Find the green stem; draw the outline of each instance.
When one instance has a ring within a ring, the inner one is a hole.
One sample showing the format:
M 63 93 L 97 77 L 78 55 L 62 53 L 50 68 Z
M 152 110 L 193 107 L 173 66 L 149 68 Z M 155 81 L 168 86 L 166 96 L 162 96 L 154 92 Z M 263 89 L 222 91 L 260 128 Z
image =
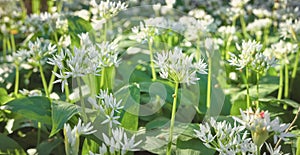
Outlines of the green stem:
M 67 85 L 65 85 L 64 88 L 66 98 L 66 102 L 69 102 L 70 101 L 69 97 L 70 91 L 69 90 L 69 86 Z
M 271 27 L 265 27 L 263 33 L 263 47 L 265 48 L 266 47 L 268 43 L 269 29 Z
M 43 72 L 43 68 L 41 64 L 39 62 L 39 67 L 40 73 L 42 80 L 42 82 L 46 96 L 47 97 L 49 97 L 49 92 L 48 91 L 46 79 Z
M 210 115 L 211 99 L 211 83 L 212 69 L 212 65 L 211 60 L 212 60 L 210 56 L 208 58 L 208 76 L 207 91 L 207 101 L 206 105 L 207 107 L 207 111 L 208 115 Z
M 108 20 L 107 18 L 104 24 L 104 41 L 107 41 L 107 33 L 108 25 L 107 27 Z
M 289 75 L 288 64 L 285 64 L 285 79 L 284 94 L 284 98 L 288 98 L 289 96 Z
M 257 88 L 256 86 L 257 92 L 257 98 L 256 109 L 259 109 L 259 82 L 260 76 L 258 71 L 256 76 L 257 78 Z
M 19 86 L 19 64 L 15 64 L 15 70 L 16 68 L 15 75 L 15 82 L 14 93 L 16 97 L 17 97 Z
M 13 54 L 16 50 L 16 48 L 14 36 L 13 34 L 10 34 L 11 44 L 12 48 L 12 52 Z
M 246 74 L 246 89 L 247 93 L 246 97 L 247 103 L 247 109 L 250 108 L 250 100 L 249 85 L 249 81 L 248 83 L 249 79 L 249 70 L 247 66 L 245 70 Z
M 154 82 L 157 78 L 156 79 L 156 74 L 154 64 L 153 60 L 154 62 L 153 53 L 152 46 L 152 42 L 150 39 L 148 45 L 149 46 L 150 56 L 150 63 L 152 74 L 152 79 Z
M 25 4 L 23 0 L 18 1 L 20 2 L 20 5 L 22 9 L 22 19 L 25 19 L 26 18 L 26 14 L 28 13 L 26 13 L 27 11 L 27 10 L 25 6 Z
M 230 57 L 229 54 L 229 50 L 231 43 L 232 39 L 232 35 L 229 35 L 229 36 L 226 43 L 225 52 L 225 58 L 227 61 Z
M 6 61 L 6 50 L 7 52 L 6 45 L 6 37 L 3 37 L 3 59 L 5 63 Z
M 83 120 L 86 124 L 88 120 L 87 117 L 85 110 L 85 106 L 84 101 L 82 90 L 80 77 L 78 77 L 76 78 L 77 82 L 79 91 L 80 101 L 81 106 L 82 110 L 82 111 Z
M 280 100 L 282 98 L 283 88 L 283 76 L 284 76 L 283 72 L 284 68 L 284 64 L 282 63 L 281 65 L 280 72 L 279 87 L 277 99 Z
M 105 72 L 106 70 L 104 66 L 101 71 L 101 76 L 100 85 L 100 89 L 104 89 L 104 90 L 107 88 L 104 88 L 105 76 Z M 98 90 L 97 89 L 97 91 L 98 91 Z
M 41 122 L 38 122 L 38 126 L 37 137 L 37 147 L 40 143 L 41 135 Z
M 246 25 L 245 20 L 243 15 L 240 15 L 240 21 L 241 23 L 243 36 L 244 36 L 247 40 L 248 36 L 246 29 Z
M 7 49 L 10 53 L 12 50 L 11 44 L 9 38 L 8 36 L 6 40 L 7 45 Z
M 260 147 L 257 146 L 257 155 L 258 155 L 262 154 L 260 152 Z
M 173 135 L 173 130 L 175 122 L 175 116 L 177 103 L 177 99 L 178 91 L 179 84 L 177 81 L 175 84 L 175 92 L 173 96 L 173 102 L 172 109 L 171 120 L 169 132 L 169 138 L 167 148 L 167 155 L 171 155 L 171 151 Z
M 53 87 L 53 83 L 55 79 L 55 74 L 53 73 L 56 73 L 58 69 L 59 68 L 55 65 L 53 68 L 51 77 L 49 82 L 48 89 L 49 94 L 51 94 Z
M 290 91 L 289 89 L 290 93 L 293 86 L 295 77 L 296 77 L 297 73 L 298 66 L 300 54 L 300 49 L 299 49 L 296 54 L 296 56 L 292 73 L 290 85 Z
M 40 12 L 40 2 L 41 4 L 40 0 L 32 0 L 32 12 L 36 14 L 39 14 Z

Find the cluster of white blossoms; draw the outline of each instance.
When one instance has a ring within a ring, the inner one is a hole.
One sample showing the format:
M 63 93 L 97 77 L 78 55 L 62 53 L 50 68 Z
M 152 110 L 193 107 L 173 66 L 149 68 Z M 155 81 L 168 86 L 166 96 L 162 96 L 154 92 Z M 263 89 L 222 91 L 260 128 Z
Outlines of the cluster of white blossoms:
M 82 121 L 79 117 L 78 124 L 73 127 L 73 130 L 69 124 L 64 124 L 64 131 L 65 141 L 66 153 L 70 155 L 74 154 L 78 154 L 79 148 L 79 140 L 80 135 L 87 135 L 92 134 L 96 132 L 96 130 L 93 130 L 93 126 L 91 126 L 91 123 L 86 124 L 82 123 Z
M 64 85 L 67 84 L 67 79 L 71 77 L 75 78 L 78 77 L 82 77 L 89 74 L 100 75 L 98 74 L 103 67 L 118 66 L 120 62 L 120 60 L 118 57 L 117 47 L 115 43 L 104 42 L 101 44 L 94 44 L 90 39 L 88 33 L 83 33 L 79 35 L 80 41 L 80 48 L 74 47 L 73 54 L 69 49 L 62 50 L 59 54 L 55 55 L 51 58 L 48 59 L 48 63 L 52 65 L 56 65 L 60 69 L 60 73 L 54 73 L 59 78 L 54 83 L 61 82 L 62 84 L 62 90 L 64 89 Z
M 241 15 L 244 15 L 245 13 L 244 6 L 251 0 L 231 0 L 230 3 L 229 3 L 231 7 L 227 9 L 227 12 L 233 16 L 230 16 L 230 18 L 233 18 L 231 20 L 235 19 Z
M 251 138 L 247 138 L 248 132 L 244 131 L 245 127 L 241 126 L 238 126 L 235 122 L 233 126 L 229 123 L 225 121 L 220 122 L 216 122 L 215 118 L 211 118 L 209 122 L 206 122 L 200 125 L 198 130 L 194 130 L 196 137 L 203 141 L 206 147 L 214 149 L 223 155 L 236 154 L 255 154 L 256 150 L 256 145 L 252 142 Z
M 101 1 L 98 5 L 96 1 L 97 0 L 91 0 L 90 3 L 91 8 L 90 8 L 92 15 L 93 13 L 93 18 L 97 19 L 100 18 L 107 19 L 111 18 L 115 16 L 121 11 L 126 10 L 128 6 L 127 4 L 120 1 L 117 2 L 108 0 L 105 1 L 101 0 Z
M 269 18 L 265 18 L 261 19 L 256 19 L 251 23 L 248 24 L 246 28 L 246 30 L 252 32 L 250 33 L 255 33 L 259 32 L 262 33 L 261 31 L 265 28 L 267 28 L 271 26 L 272 22 L 273 21 Z
M 184 28 L 183 24 L 179 23 L 180 22 L 173 21 L 164 17 L 155 17 L 153 18 L 149 18 L 144 20 L 146 26 L 148 27 L 152 27 L 157 28 L 159 34 L 162 30 L 164 30 L 165 29 L 174 31 L 180 33 L 184 32 L 185 28 Z
M 258 146 L 261 146 L 269 137 L 273 135 L 274 137 L 274 143 L 276 143 L 278 139 L 278 137 L 282 139 L 283 140 L 287 140 L 288 137 L 293 137 L 293 134 L 286 132 L 289 126 L 289 124 L 285 124 L 285 123 L 281 124 L 278 117 L 271 121 L 270 114 L 266 111 L 261 111 L 258 109 L 254 112 L 251 108 L 244 111 L 240 110 L 241 114 L 241 118 L 237 117 L 232 117 L 244 127 L 251 131 L 252 138 L 254 143 Z
M 222 38 L 226 38 L 231 35 L 234 35 L 236 32 L 236 28 L 233 26 L 222 26 L 220 27 L 219 27 L 217 31 L 220 33 Z
M 198 62 L 193 63 L 194 54 L 189 56 L 182 53 L 182 49 L 175 47 L 174 50 L 166 51 L 160 52 L 162 53 L 157 53 L 154 61 L 157 66 L 160 70 L 159 75 L 160 73 L 161 78 L 166 79 L 168 79 L 174 82 L 180 83 L 195 84 L 195 82 L 200 79 L 198 78 L 197 77 L 196 72 L 200 73 L 201 74 L 207 74 L 206 69 L 207 65 L 203 60 L 199 60 Z
M 241 52 L 238 56 L 234 55 L 236 54 L 230 53 L 231 58 L 228 61 L 230 65 L 235 66 L 236 66 L 238 70 L 242 69 L 246 67 L 249 67 L 255 71 L 260 73 L 264 73 L 268 68 L 273 66 L 277 63 L 276 62 L 275 58 L 269 55 L 267 54 L 269 53 L 263 52 L 261 51 L 262 45 L 254 40 L 252 41 L 250 40 L 246 42 L 247 41 L 243 40 L 241 48 L 237 43 L 236 46 L 237 50 L 239 50 Z
M 124 128 L 115 128 L 117 129 L 112 129 L 112 136 L 110 137 L 103 133 L 103 135 L 104 143 L 101 144 L 103 145 L 99 147 L 99 154 L 98 153 L 94 153 L 90 151 L 89 150 L 89 155 L 99 155 L 114 154 L 119 154 L 124 155 L 129 151 L 138 151 L 137 147 L 142 141 L 135 142 L 135 136 L 137 135 L 134 135 L 130 137 L 127 134 L 124 130 Z
M 281 40 L 277 43 L 275 43 L 271 45 L 271 49 L 268 49 L 268 51 L 269 53 L 274 55 L 277 59 L 282 60 L 285 64 L 289 64 L 289 60 L 288 56 L 293 53 L 297 52 L 298 48 L 298 45 L 296 44 L 294 44 L 290 42 L 286 42 L 282 40 Z
M 270 17 L 272 16 L 272 14 L 269 10 L 260 8 L 256 9 L 255 7 L 252 11 L 253 14 L 259 18 Z
M 182 24 L 184 26 L 185 30 L 184 34 L 185 38 L 189 41 L 196 41 L 200 35 L 201 36 L 202 36 L 206 34 L 211 31 L 214 27 L 214 20 L 213 18 L 205 19 L 196 19 L 195 17 L 189 16 L 182 16 L 179 20 L 178 22 Z
M 91 102 L 92 106 L 97 110 L 100 110 L 101 114 L 104 114 L 106 118 L 101 124 L 105 124 L 108 123 L 110 128 L 112 128 L 114 124 L 115 125 L 119 125 L 121 123 L 117 120 L 121 117 L 117 115 L 123 107 L 121 104 L 122 100 L 117 101 L 117 100 L 113 95 L 111 92 L 109 95 L 107 90 L 104 90 L 106 91 L 100 90 L 100 92 L 98 96 L 95 97 L 101 100 L 98 103 L 98 104 L 94 102 Z
M 281 35 L 284 39 L 289 38 L 291 38 L 297 40 L 298 35 L 300 35 L 300 20 L 295 19 L 295 20 L 292 19 L 288 19 L 283 22 L 281 22 L 279 26 L 280 26 L 279 31 Z
M 24 25 L 20 28 L 21 30 L 22 31 L 26 33 L 32 33 L 38 31 L 42 32 L 44 34 L 49 34 L 54 32 L 57 31 L 57 30 L 63 32 L 61 33 L 66 33 L 68 30 L 68 21 L 64 15 L 63 14 L 53 13 L 53 14 L 46 12 L 38 14 L 32 14 L 27 18 L 26 19 Z
M 141 21 L 139 26 L 136 26 L 132 28 L 133 35 L 129 36 L 129 39 L 136 40 L 138 42 L 144 43 L 147 42 L 153 42 L 154 36 L 158 35 L 159 33 L 159 32 L 158 28 L 153 26 L 149 26 L 145 24 L 142 22 Z

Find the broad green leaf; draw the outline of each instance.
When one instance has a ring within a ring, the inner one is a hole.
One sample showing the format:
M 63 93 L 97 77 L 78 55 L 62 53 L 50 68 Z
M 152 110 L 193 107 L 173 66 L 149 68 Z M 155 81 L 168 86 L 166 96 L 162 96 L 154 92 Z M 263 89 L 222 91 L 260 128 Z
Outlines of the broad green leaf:
M 283 99 L 277 100 L 279 99 L 268 97 L 270 98 L 263 98 L 259 99 L 260 102 L 264 102 L 275 103 L 279 103 L 286 104 L 294 108 L 299 108 L 300 106 L 300 104 L 292 100 L 288 99 Z
M 57 133 L 59 130 L 63 128 L 64 123 L 65 123 L 74 115 L 79 113 L 78 106 L 76 105 L 64 102 L 53 102 L 52 105 L 52 128 L 51 132 L 50 137 Z
M 35 120 L 42 123 L 51 125 L 51 108 L 50 101 L 48 98 L 41 96 L 32 96 L 34 97 L 29 97 L 16 99 L 6 103 L 5 108 L 15 113 L 21 114 L 24 117 L 33 120 Z
M 245 110 L 246 110 L 247 106 L 247 104 L 246 99 L 241 99 L 233 101 L 232 106 L 230 112 L 231 115 L 240 115 L 240 109 Z
M 202 154 L 207 154 L 211 155 L 215 153 L 215 151 L 206 147 L 200 140 L 196 139 L 192 139 L 185 141 L 181 141 L 183 140 L 179 139 L 178 138 L 177 143 L 176 149 L 179 149 L 189 151 L 199 151 L 201 155 Z
M 54 139 L 48 140 L 42 142 L 42 143 L 37 146 L 37 153 L 40 154 L 46 155 L 50 155 L 55 148 L 61 145 L 63 145 L 63 139 L 56 139 L 58 138 Z
M 5 135 L 1 133 L 0 134 L 0 153 L 6 153 L 10 152 L 10 153 L 18 151 L 16 152 L 19 152 L 21 154 L 25 154 L 24 150 L 23 149 L 16 141 Z
M 2 88 L 0 88 L 0 105 L 4 105 L 6 103 L 12 100 L 13 100 L 13 98 L 9 96 L 8 95 L 6 89 Z
M 117 100 L 121 100 L 122 98 L 122 105 L 124 106 L 123 111 L 121 114 L 121 121 L 122 127 L 124 127 L 126 129 L 136 131 L 138 127 L 140 100 L 140 89 L 138 84 L 131 84 L 133 85 L 125 86 L 115 93 Z
M 80 153 L 84 155 L 89 154 L 89 150 L 90 151 L 95 153 L 96 152 L 98 152 L 99 148 L 99 144 L 98 144 L 94 141 L 90 139 L 87 139 L 87 137 L 84 141 L 82 149 L 82 153 Z

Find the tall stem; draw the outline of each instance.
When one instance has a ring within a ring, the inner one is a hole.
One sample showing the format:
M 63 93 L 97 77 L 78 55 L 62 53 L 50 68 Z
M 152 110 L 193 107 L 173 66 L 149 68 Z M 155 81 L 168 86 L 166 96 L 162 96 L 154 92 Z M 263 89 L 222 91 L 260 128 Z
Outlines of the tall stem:
M 290 92 L 293 86 L 294 80 L 297 74 L 298 65 L 299 61 L 300 53 L 300 49 L 299 49 L 296 54 L 295 62 L 294 62 L 292 74 L 291 79 L 290 86 L 290 90 L 289 90 Z
M 37 147 L 40 143 L 41 135 L 41 122 L 38 122 L 38 126 L 37 137 Z
M 152 43 L 153 43 L 150 39 L 148 43 L 150 54 L 150 63 L 152 74 L 152 79 L 154 82 L 157 78 L 156 79 L 156 74 L 153 60 L 154 60 L 153 56 Z
M 207 107 L 207 111 L 208 115 L 210 115 L 211 99 L 211 84 L 212 68 L 211 58 L 209 55 L 208 60 L 208 76 L 207 91 L 207 101 L 206 105 Z
M 10 34 L 11 44 L 12 48 L 12 52 L 13 54 L 16 50 L 16 48 L 14 36 L 13 34 Z
M 258 155 L 262 154 L 260 152 L 260 148 L 262 147 L 257 146 L 257 155 Z
M 246 74 L 246 89 L 247 93 L 246 97 L 247 103 L 247 109 L 250 108 L 250 100 L 249 85 L 249 81 L 248 83 L 249 79 L 249 70 L 247 66 L 245 70 Z
M 56 73 L 58 69 L 59 68 L 55 65 L 53 68 L 52 74 L 50 79 L 48 88 L 48 92 L 51 94 L 53 87 L 53 83 L 55 79 L 55 74 L 53 73 Z
M 19 86 L 19 64 L 16 63 L 15 66 L 16 71 L 15 72 L 15 82 L 14 93 L 16 97 L 17 97 Z
M 3 59 L 5 63 L 6 61 L 6 49 L 7 51 L 6 46 L 6 37 L 3 37 L 3 46 L 2 44 L 3 50 Z
M 284 68 L 284 64 L 282 63 L 283 61 L 281 62 L 282 64 L 281 65 L 280 72 L 279 87 L 277 99 L 280 100 L 282 98 L 283 88 L 283 76 L 284 76 L 283 72 Z
M 82 110 L 82 114 L 84 122 L 87 123 L 88 120 L 87 117 L 85 110 L 85 107 L 83 95 L 81 86 L 81 82 L 80 77 L 77 77 L 76 79 L 77 81 L 79 92 L 81 106 Z
M 173 102 L 172 109 L 171 120 L 169 132 L 169 138 L 167 148 L 167 155 L 171 155 L 171 152 L 172 148 L 171 150 L 173 135 L 173 131 L 175 120 L 176 107 L 177 103 L 176 105 L 177 101 L 178 89 L 179 84 L 177 81 L 175 84 L 175 91 L 173 97 Z
M 244 17 L 244 15 L 240 15 L 240 19 L 242 30 L 243 35 L 247 40 L 248 36 L 246 29 L 246 25 Z
M 39 62 L 39 69 L 42 80 L 42 82 L 46 96 L 47 97 L 49 97 L 49 92 L 48 91 L 46 79 L 43 72 L 43 68 L 41 64 Z
M 288 98 L 289 96 L 289 75 L 288 64 L 285 64 L 285 79 L 284 94 L 284 98 Z
M 256 109 L 259 109 L 259 82 L 260 76 L 258 71 L 256 75 L 257 79 L 257 88 L 256 86 L 257 92 L 257 98 Z
M 100 89 L 105 89 L 107 88 L 104 88 L 105 76 L 105 70 L 106 70 L 104 66 L 101 71 L 101 76 L 100 85 Z M 99 91 L 98 89 L 97 91 Z

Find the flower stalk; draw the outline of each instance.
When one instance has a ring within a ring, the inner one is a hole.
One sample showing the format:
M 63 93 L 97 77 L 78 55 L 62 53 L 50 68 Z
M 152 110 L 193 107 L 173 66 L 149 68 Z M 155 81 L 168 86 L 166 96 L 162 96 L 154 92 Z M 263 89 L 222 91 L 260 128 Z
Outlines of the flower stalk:
M 173 99 L 172 110 L 171 119 L 169 133 L 169 138 L 167 148 L 167 153 L 165 154 L 170 155 L 171 155 L 172 148 L 170 147 L 172 147 L 173 133 L 174 126 L 175 122 L 175 116 L 176 112 L 177 100 L 178 91 L 179 83 L 177 82 L 175 82 L 175 91 L 173 95 Z

